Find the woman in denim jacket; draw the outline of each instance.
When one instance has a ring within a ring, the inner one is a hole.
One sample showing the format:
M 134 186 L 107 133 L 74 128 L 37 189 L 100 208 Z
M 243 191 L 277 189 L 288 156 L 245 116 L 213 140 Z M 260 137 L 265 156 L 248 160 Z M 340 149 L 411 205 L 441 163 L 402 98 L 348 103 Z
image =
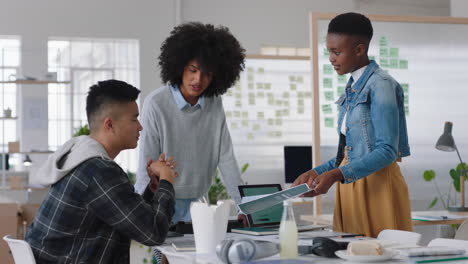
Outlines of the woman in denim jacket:
M 339 110 L 338 127 L 340 138 L 337 156 L 330 160 L 299 176 L 293 185 L 307 183 L 313 190 L 306 195 L 313 196 L 326 193 L 333 184 L 337 182 L 333 227 L 335 231 L 364 234 L 375 238 L 382 229 L 412 230 L 409 195 L 406 183 L 396 162 L 410 155 L 403 102 L 403 94 L 401 86 L 387 73 L 382 70 L 375 61 L 370 61 L 367 54 L 368 48 L 373 32 L 370 20 L 361 14 L 346 13 L 337 16 L 329 24 L 327 38 L 327 48 L 330 54 L 329 59 L 338 74 L 352 73 L 345 92 L 337 101 Z

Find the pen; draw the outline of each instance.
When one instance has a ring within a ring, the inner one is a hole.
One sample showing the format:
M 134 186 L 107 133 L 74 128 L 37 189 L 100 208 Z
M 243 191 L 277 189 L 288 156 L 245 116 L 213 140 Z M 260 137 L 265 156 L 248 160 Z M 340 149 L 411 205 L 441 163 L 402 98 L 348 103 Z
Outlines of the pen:
M 449 261 L 464 260 L 468 259 L 468 257 L 454 257 L 452 258 L 448 258 L 436 259 L 420 260 L 414 262 L 416 263 L 423 263 L 440 262 Z

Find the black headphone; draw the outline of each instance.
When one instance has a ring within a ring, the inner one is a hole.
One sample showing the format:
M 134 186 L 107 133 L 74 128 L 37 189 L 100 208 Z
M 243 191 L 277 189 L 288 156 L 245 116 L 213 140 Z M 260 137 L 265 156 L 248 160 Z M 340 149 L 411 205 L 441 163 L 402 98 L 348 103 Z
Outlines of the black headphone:
M 333 258 L 336 257 L 335 252 L 339 250 L 343 250 L 347 248 L 349 242 L 338 242 L 328 238 L 324 237 L 317 237 L 313 239 L 313 244 L 310 246 L 299 246 L 298 250 L 299 254 L 310 254 L 312 253 L 316 255 L 325 257 L 329 258 Z
M 223 240 L 216 248 L 216 253 L 219 258 L 225 263 L 229 264 L 234 263 L 241 263 L 256 259 L 268 257 L 279 253 L 279 244 L 267 241 L 259 241 L 248 239 L 239 239 L 235 240 L 229 239 L 231 240 Z

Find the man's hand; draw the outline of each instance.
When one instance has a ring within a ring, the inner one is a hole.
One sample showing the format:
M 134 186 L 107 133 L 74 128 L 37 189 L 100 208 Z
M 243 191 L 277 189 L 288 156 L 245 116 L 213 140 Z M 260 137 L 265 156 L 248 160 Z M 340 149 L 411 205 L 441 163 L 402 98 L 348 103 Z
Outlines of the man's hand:
M 176 163 L 172 156 L 166 159 L 164 153 L 162 153 L 157 161 L 149 160 L 147 164 L 147 171 L 150 178 L 151 179 L 150 184 L 150 189 L 154 192 L 157 188 L 159 180 L 166 180 L 173 184 L 175 179 L 179 174 L 174 170 Z
M 313 188 L 312 184 L 314 180 L 318 177 L 317 173 L 313 170 L 310 170 L 302 174 L 298 177 L 296 179 L 291 186 L 292 187 L 305 183 L 307 183 L 309 187 L 309 188 Z M 314 189 L 311 191 L 306 193 L 301 196 L 304 197 L 312 197 L 317 195 L 317 194 Z

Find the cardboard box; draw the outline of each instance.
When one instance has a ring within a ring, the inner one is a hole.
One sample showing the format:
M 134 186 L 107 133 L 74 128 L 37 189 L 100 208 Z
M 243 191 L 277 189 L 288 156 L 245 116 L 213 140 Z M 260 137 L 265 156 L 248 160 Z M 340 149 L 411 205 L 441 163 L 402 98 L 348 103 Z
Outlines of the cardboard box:
M 11 235 L 16 238 L 18 237 L 18 232 L 21 225 L 21 219 L 18 214 L 19 210 L 18 204 L 14 203 L 0 203 L 0 237 L 2 238 L 0 242 L 0 259 L 2 264 L 14 264 L 14 261 L 9 249 L 8 244 L 2 239 L 6 235 Z

